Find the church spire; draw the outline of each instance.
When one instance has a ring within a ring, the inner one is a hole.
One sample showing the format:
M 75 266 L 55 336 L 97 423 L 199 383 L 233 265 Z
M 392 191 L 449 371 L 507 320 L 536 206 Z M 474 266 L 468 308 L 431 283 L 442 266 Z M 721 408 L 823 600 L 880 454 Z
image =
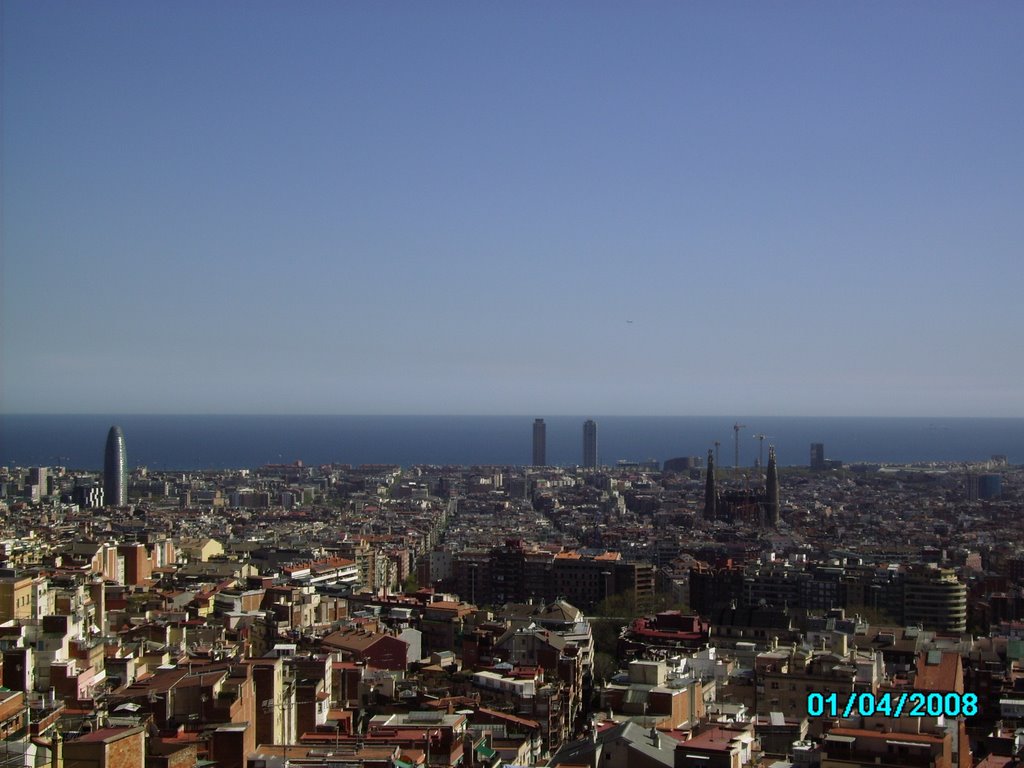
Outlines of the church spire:
M 708 452 L 705 493 L 704 516 L 706 520 L 715 520 L 717 512 L 717 494 L 713 451 L 709 448 Z
M 775 450 L 774 446 L 769 446 L 766 481 L 767 511 L 768 522 L 774 526 L 778 526 L 780 517 L 779 486 L 778 475 Z

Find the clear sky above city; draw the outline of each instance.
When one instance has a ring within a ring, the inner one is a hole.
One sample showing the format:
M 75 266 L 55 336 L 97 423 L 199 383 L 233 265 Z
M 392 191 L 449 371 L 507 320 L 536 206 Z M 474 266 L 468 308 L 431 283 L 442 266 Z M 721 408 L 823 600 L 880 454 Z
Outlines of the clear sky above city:
M 1024 413 L 1024 4 L 1015 2 L 688 3 L 34 2 L 3 2 L 2 412 L 913 415 L 1018 416 Z

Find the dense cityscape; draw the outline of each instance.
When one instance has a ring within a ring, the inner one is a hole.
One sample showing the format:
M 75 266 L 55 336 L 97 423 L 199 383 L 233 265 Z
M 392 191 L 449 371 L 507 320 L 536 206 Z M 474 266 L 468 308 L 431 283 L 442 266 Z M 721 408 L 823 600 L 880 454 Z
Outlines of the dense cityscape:
M 117 425 L 97 441 L 103 472 L 57 467 L 0 467 L 1 563 L 0 577 L 1 725 L 4 765 L 283 768 L 287 766 L 476 767 L 507 765 L 768 767 L 911 766 L 982 768 L 1018 765 L 1024 745 L 1024 470 L 999 455 L 981 463 L 843 464 L 812 443 L 805 466 L 781 466 L 763 434 L 753 466 L 739 466 L 739 443 L 710 445 L 706 455 L 603 465 L 595 420 L 582 422 L 579 465 L 548 466 L 546 422 L 534 420 L 529 466 L 266 465 L 243 470 L 158 471 L 130 465 L 131 441 Z
M 1024 1 L 820 2 L 814 0 L 473 2 L 0 0 L 0 768 L 1024 768 L 1024 303 L 1021 292 L 1024 191 Z

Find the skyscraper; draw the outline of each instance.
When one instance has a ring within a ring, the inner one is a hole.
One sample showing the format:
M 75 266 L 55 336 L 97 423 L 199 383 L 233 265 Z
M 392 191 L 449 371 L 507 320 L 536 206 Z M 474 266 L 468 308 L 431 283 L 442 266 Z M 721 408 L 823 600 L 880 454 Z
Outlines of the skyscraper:
M 125 440 L 122 429 L 118 426 L 112 426 L 109 431 L 106 442 L 104 462 L 104 503 L 109 506 L 125 506 L 128 502 L 128 476 Z
M 533 429 L 533 449 L 532 464 L 535 466 L 546 466 L 546 426 L 543 418 L 538 418 L 534 420 Z
M 810 448 L 810 468 L 814 470 L 820 470 L 825 468 L 824 443 L 811 443 Z
M 585 420 L 583 427 L 583 466 L 586 468 L 595 468 L 598 466 L 597 433 L 597 425 L 595 421 L 591 420 Z

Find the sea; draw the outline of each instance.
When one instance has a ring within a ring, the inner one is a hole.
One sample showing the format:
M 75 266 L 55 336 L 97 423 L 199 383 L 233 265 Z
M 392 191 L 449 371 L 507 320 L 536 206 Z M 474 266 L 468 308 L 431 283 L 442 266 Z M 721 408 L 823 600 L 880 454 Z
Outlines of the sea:
M 155 471 L 250 468 L 270 463 L 347 464 L 523 465 L 531 462 L 533 416 L 199 415 L 0 415 L 0 464 L 8 466 L 60 466 L 84 470 L 101 470 L 107 431 L 115 423 L 123 428 L 130 468 L 145 466 Z M 731 467 L 735 459 L 735 424 L 743 424 L 739 432 L 740 466 L 750 466 L 767 456 L 768 444 L 775 445 L 780 466 L 808 465 L 810 443 L 824 443 L 826 458 L 852 463 L 980 462 L 1002 454 L 1012 464 L 1024 464 L 1024 418 L 934 418 L 634 416 L 597 416 L 599 457 L 601 464 L 705 455 L 718 441 L 719 466 Z M 582 462 L 582 416 L 545 416 L 548 465 L 573 466 Z

